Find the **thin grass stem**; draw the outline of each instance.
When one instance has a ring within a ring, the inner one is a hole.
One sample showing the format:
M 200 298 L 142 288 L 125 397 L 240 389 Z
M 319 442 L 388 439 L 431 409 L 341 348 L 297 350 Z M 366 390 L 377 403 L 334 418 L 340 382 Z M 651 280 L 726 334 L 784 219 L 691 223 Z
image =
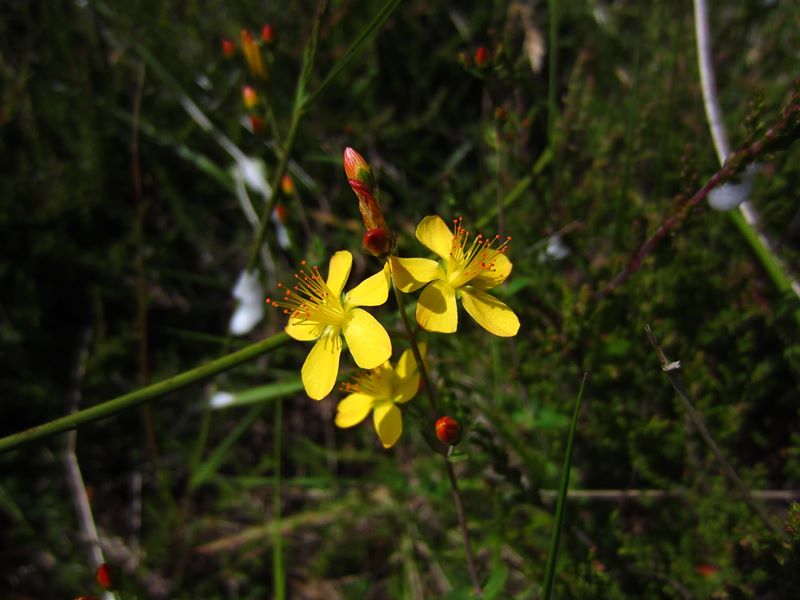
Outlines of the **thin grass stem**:
M 564 459 L 555 516 L 555 521 L 549 549 L 545 572 L 543 599 L 548 600 L 552 598 L 560 539 L 563 527 L 565 509 L 567 500 L 569 480 L 571 468 L 574 441 L 584 388 L 588 374 L 585 372 L 583 376 L 578 394 L 575 403 Z

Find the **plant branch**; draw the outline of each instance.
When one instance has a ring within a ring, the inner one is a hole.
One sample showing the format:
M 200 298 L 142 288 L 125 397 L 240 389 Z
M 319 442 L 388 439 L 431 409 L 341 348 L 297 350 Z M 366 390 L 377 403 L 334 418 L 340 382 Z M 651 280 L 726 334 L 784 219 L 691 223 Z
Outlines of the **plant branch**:
M 650 342 L 657 354 L 662 365 L 662 370 L 667 376 L 676 392 L 680 398 L 694 426 L 707 446 L 720 464 L 725 475 L 733 486 L 737 489 L 741 497 L 761 520 L 771 529 L 780 536 L 781 530 L 769 517 L 761 505 L 754 500 L 747 487 L 727 460 L 706 427 L 700 414 L 693 406 L 685 389 L 677 374 L 680 368 L 680 361 L 672 362 L 668 360 L 648 324 L 644 328 Z
M 786 148 L 800 136 L 800 82 L 798 82 L 791 101 L 782 112 L 773 126 L 767 130 L 761 138 L 752 144 L 738 149 L 730 155 L 723 166 L 692 196 L 684 202 L 679 210 L 665 219 L 655 232 L 634 253 L 623 270 L 598 293 L 598 297 L 602 298 L 626 282 L 631 275 L 642 268 L 644 260 L 667 235 L 677 228 L 694 208 L 705 199 L 714 188 L 732 179 L 754 161 L 768 153 Z
M 235 367 L 258 356 L 272 351 L 286 344 L 291 338 L 285 333 L 281 332 L 261 341 L 202 365 L 146 387 L 65 416 L 8 436 L 0 438 L 0 452 L 8 451 L 30 442 L 70 430 L 89 423 L 113 416 L 120 412 Z

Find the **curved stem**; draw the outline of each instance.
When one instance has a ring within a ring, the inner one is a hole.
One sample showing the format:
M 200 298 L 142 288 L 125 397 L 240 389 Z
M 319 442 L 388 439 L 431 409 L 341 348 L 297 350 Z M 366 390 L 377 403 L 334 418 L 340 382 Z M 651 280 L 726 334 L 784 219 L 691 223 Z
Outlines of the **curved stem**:
M 26 443 L 77 428 L 82 425 L 110 417 L 120 412 L 217 374 L 283 346 L 291 339 L 286 333 L 282 332 L 235 352 L 221 357 L 213 361 L 151 385 L 85 409 L 15 434 L 0 438 L 0 452 L 10 450 Z
M 448 453 L 442 453 L 452 493 L 467 560 L 467 567 L 475 594 L 480 597 L 482 593 L 470 541 L 463 503 L 453 466 L 448 457 Z M 399 310 L 413 355 L 424 384 L 431 408 L 437 415 L 437 406 L 435 393 L 430 380 L 416 340 L 416 336 L 408 318 L 402 293 L 393 285 L 393 289 Z

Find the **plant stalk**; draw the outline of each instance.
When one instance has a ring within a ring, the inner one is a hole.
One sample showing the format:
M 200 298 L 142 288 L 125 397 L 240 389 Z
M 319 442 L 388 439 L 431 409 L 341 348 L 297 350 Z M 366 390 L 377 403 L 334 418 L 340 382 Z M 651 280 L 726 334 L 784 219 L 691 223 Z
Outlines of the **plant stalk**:
M 92 422 L 113 416 L 120 412 L 230 369 L 263 354 L 270 352 L 286 344 L 291 339 L 286 333 L 282 332 L 200 366 L 151 385 L 82 410 L 11 435 L 0 438 L 0 452 L 11 450 L 29 442 L 58 434 Z

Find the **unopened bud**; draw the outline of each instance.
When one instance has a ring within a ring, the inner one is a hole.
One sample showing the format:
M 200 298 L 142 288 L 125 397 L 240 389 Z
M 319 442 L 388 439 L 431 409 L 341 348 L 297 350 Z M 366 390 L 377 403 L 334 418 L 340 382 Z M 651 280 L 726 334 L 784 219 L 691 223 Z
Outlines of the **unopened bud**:
M 280 186 L 282 191 L 284 195 L 289 196 L 294 195 L 296 190 L 295 185 L 292 178 L 289 174 L 284 174 L 281 179 Z
M 249 115 L 249 120 L 252 132 L 255 133 L 259 133 L 264 130 L 265 124 L 264 119 L 256 115 Z
M 106 563 L 101 563 L 96 570 L 96 582 L 105 590 L 112 590 L 116 588 L 116 569 L 112 566 Z
M 489 52 L 485 46 L 479 46 L 474 53 L 474 61 L 476 66 L 480 68 L 486 66 L 489 60 Z
M 245 85 L 242 90 L 242 96 L 243 102 L 245 106 L 248 110 L 252 110 L 256 106 L 258 102 L 258 95 L 254 88 L 248 85 Z
M 391 232 L 384 228 L 375 228 L 367 231 L 363 238 L 363 246 L 366 251 L 373 256 L 380 258 L 387 256 L 393 250 L 394 242 L 394 237 Z
M 344 151 L 343 162 L 344 169 L 351 187 L 356 186 L 360 188 L 369 194 L 374 196 L 374 180 L 372 174 L 371 169 L 365 159 L 357 151 L 347 146 Z
M 435 424 L 435 430 L 437 438 L 444 444 L 449 445 L 456 445 L 460 441 L 461 433 L 461 426 L 456 420 L 449 416 L 445 416 L 438 419 Z
M 251 74 L 260 79 L 267 79 L 267 73 L 261 55 L 260 49 L 249 30 L 241 30 L 242 50 L 249 68 Z
M 367 245 L 366 235 L 364 241 L 365 248 L 371 253 L 377 256 L 383 256 L 394 247 L 394 237 L 385 220 L 377 201 L 374 196 L 374 182 L 371 170 L 365 159 L 357 152 L 348 146 L 344 152 L 343 163 L 344 169 L 347 176 L 349 185 L 358 198 L 359 206 L 368 236 L 374 230 L 382 230 L 389 241 L 387 251 L 377 254 Z
M 269 24 L 265 24 L 261 31 L 261 37 L 262 41 L 266 44 L 270 44 L 274 38 L 274 34 L 272 26 Z
M 226 58 L 231 58 L 235 54 L 236 48 L 235 43 L 230 39 L 226 38 L 221 41 L 221 47 L 223 54 Z

